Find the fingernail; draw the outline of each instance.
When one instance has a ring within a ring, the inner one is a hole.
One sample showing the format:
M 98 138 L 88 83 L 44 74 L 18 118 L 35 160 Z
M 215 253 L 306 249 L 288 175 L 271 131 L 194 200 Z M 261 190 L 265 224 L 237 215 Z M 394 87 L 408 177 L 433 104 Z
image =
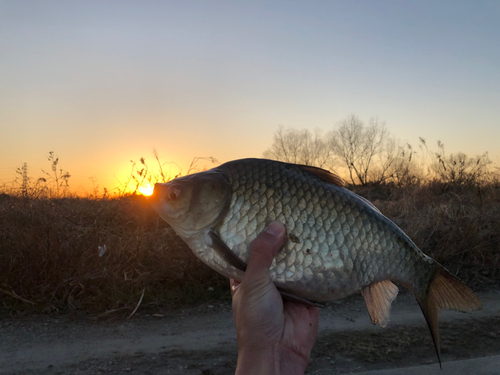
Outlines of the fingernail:
M 272 222 L 271 222 L 265 230 L 266 233 L 271 235 L 275 237 L 279 237 L 283 233 L 284 229 L 284 226 L 280 222 L 274 221 Z

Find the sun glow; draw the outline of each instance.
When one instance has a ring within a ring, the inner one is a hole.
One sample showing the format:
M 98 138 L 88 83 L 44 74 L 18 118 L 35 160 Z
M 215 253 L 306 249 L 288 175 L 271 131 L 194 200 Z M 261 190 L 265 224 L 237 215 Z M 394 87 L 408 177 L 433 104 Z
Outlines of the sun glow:
M 145 186 L 140 186 L 138 189 L 141 194 L 145 196 L 149 196 L 153 194 L 154 186 L 151 186 L 151 184 L 149 184 Z

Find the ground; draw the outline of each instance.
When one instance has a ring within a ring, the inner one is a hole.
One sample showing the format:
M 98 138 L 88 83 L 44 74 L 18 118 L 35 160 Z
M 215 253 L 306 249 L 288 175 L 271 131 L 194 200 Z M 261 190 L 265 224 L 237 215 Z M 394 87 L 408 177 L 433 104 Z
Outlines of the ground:
M 0 374 L 7 374 L 200 374 L 234 374 L 237 357 L 236 337 L 230 303 L 222 302 L 168 311 L 141 306 L 131 318 L 110 314 L 98 316 L 56 315 L 23 316 L 18 314 L 0 319 Z M 436 356 L 429 332 L 419 308 L 411 295 L 403 293 L 393 303 L 391 323 L 384 329 L 372 325 L 362 299 L 359 295 L 328 304 L 321 312 L 319 334 L 306 374 L 346 374 L 378 369 L 403 367 L 432 363 L 439 369 Z M 444 311 L 440 320 L 443 366 L 449 361 L 500 354 L 500 289 L 479 293 L 484 305 L 484 310 L 470 314 Z

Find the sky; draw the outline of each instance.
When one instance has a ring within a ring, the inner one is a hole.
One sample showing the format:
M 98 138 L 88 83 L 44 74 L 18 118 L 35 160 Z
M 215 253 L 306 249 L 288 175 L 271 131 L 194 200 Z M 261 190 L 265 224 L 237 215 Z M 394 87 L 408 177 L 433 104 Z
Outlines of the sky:
M 70 185 L 74 190 L 90 189 L 92 182 L 109 189 L 119 186 L 131 172 L 131 162 L 144 157 L 149 165 L 154 166 L 153 148 L 173 173 L 185 172 L 194 157 L 214 157 L 220 162 L 247 157 L 260 157 L 271 144 L 278 126 L 329 130 L 352 113 L 367 123 L 370 117 L 378 117 L 395 137 L 415 145 L 422 136 L 430 145 L 442 140 L 448 153 L 462 151 L 472 156 L 488 152 L 494 163 L 500 163 L 500 1 L 474 1 L 277 1 L 21 1 L 0 0 L 0 184 L 14 180 L 15 169 L 27 162 L 29 177 L 36 178 L 51 167 L 46 158 L 51 150 L 60 157 L 60 166 L 71 173 Z M 198 166 L 213 167 L 210 162 Z

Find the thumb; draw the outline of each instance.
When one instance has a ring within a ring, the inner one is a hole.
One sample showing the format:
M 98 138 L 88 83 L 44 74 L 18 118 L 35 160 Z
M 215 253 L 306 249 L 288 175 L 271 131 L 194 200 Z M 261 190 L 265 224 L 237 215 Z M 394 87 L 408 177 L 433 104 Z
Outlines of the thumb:
M 245 282 L 247 285 L 269 280 L 269 268 L 270 268 L 275 255 L 283 245 L 285 232 L 285 228 L 283 224 L 277 221 L 273 221 L 269 225 L 251 244 L 247 267 L 244 278 Z

